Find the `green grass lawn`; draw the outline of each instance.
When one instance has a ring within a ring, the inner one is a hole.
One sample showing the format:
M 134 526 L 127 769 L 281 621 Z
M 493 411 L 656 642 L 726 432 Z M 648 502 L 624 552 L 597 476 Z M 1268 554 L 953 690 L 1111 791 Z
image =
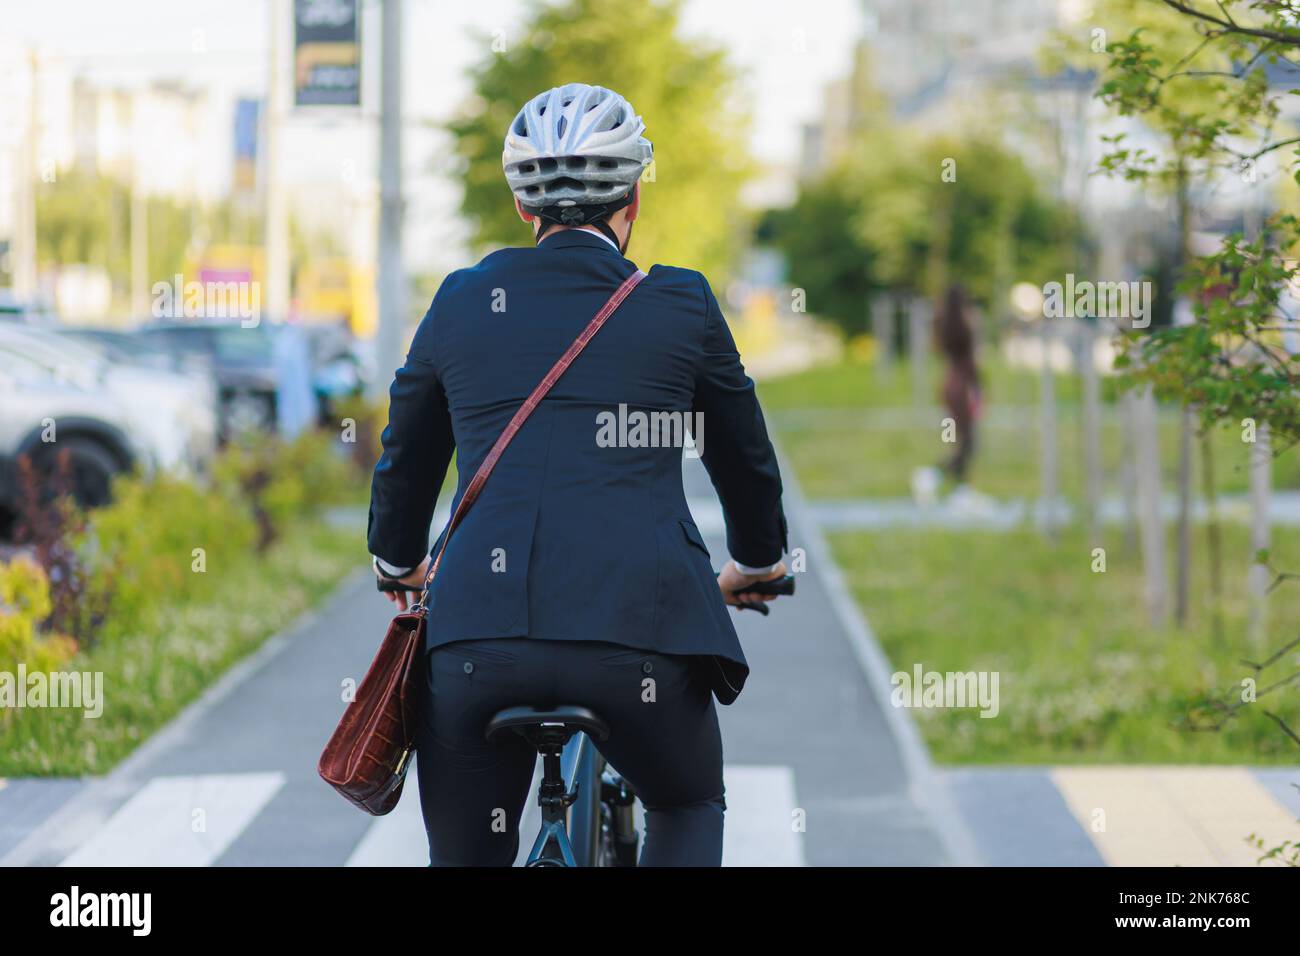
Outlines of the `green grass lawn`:
M 912 393 L 908 370 L 902 366 L 883 376 L 867 362 L 848 360 L 761 383 L 759 396 L 789 458 L 795 462 L 804 492 L 812 498 L 892 497 L 909 496 L 912 471 L 938 463 L 950 454 L 952 446 L 941 442 L 941 422 L 945 414 L 937 404 L 915 417 L 911 414 Z M 986 419 L 980 426 L 971 479 L 977 489 L 997 497 L 1033 498 L 1041 493 L 1041 435 L 1038 416 L 1038 374 L 986 361 Z M 1083 496 L 1083 441 L 1077 377 L 1057 376 L 1059 492 L 1077 503 Z M 1113 382 L 1103 382 L 1103 408 L 1099 439 L 1103 469 L 1103 494 L 1120 496 L 1123 434 Z M 1248 487 L 1249 445 L 1241 441 L 1240 430 L 1224 429 L 1213 432 L 1217 490 L 1224 494 L 1244 493 Z M 1177 472 L 1179 427 L 1175 412 L 1167 409 L 1160 420 L 1159 437 L 1167 487 L 1173 488 Z M 1300 452 L 1281 457 L 1274 465 L 1274 486 L 1281 488 L 1300 488 Z M 937 363 L 930 370 L 927 398 L 937 395 L 940 371 Z
M 1079 528 L 1066 529 L 1054 543 L 1030 527 L 1004 532 L 897 529 L 829 534 L 836 558 L 894 668 L 910 671 L 916 662 L 933 671 L 998 671 L 1002 713 L 983 720 L 972 710 L 916 710 L 915 715 L 937 760 L 956 763 L 1131 762 L 1300 763 L 1300 750 L 1262 711 L 1275 708 L 1300 732 L 1300 684 L 1247 708 L 1221 732 L 1192 732 L 1184 725 L 1195 701 L 1207 692 L 1232 689 L 1252 673 L 1241 659 L 1260 659 L 1266 651 L 1245 646 L 1245 579 L 1250 552 L 1244 527 L 1225 525 L 1226 625 L 1221 642 L 1214 641 L 1201 597 L 1186 630 L 1149 628 L 1146 620 L 1140 557 L 1124 549 L 1121 528 L 1107 528 L 1107 572 L 1092 573 L 1090 547 Z M 939 441 L 939 417 L 918 423 L 907 415 L 913 396 L 906 366 L 882 377 L 868 363 L 850 360 L 761 383 L 760 397 L 784 452 L 808 497 L 908 496 L 913 468 L 938 462 L 949 448 Z M 988 412 L 1007 424 L 983 428 L 973 473 L 974 487 L 998 497 L 1035 497 L 1039 492 L 1039 436 L 1033 415 L 1038 397 L 1038 375 L 986 362 Z M 1058 377 L 1060 488 L 1077 503 L 1083 490 L 1078 380 Z M 1219 491 L 1244 491 L 1247 448 L 1235 432 L 1224 431 L 1214 436 Z M 1114 384 L 1106 382 L 1102 394 L 1112 409 L 1101 432 L 1106 494 L 1120 495 L 1122 431 L 1113 406 Z M 1282 584 L 1270 599 L 1271 647 L 1296 636 L 1286 625 L 1300 618 L 1299 581 Z M 1300 541 L 1293 529 L 1275 528 L 1273 549 L 1279 569 L 1300 571 Z M 1174 488 L 1178 440 L 1177 419 L 1169 414 L 1159 428 L 1168 491 Z M 1300 487 L 1300 451 L 1275 463 L 1275 487 Z M 1197 528 L 1193 551 L 1197 596 L 1206 590 L 1204 528 Z M 1300 665 L 1300 654 L 1274 668 L 1276 680 Z M 933 368 L 927 394 L 936 393 L 938 367 Z M 1016 422 L 1015 407 L 1031 412 Z M 1172 589 L 1173 546 L 1168 561 Z
M 212 590 L 206 600 L 171 605 L 124 637 L 97 645 L 68 663 L 64 670 L 103 671 L 103 715 L 89 720 L 79 711 L 47 709 L 7 710 L 0 714 L 0 776 L 100 774 L 110 769 L 194 699 L 233 664 L 260 646 L 270 635 L 292 624 L 300 613 L 326 597 L 345 574 L 365 564 L 364 544 L 357 529 L 334 527 L 318 518 L 301 520 L 285 529 L 280 542 L 261 558 L 249 560 L 212 577 Z
M 1148 627 L 1142 601 L 1143 578 L 1139 556 L 1126 552 L 1117 534 L 1107 542 L 1107 572 L 1091 571 L 1091 548 L 1076 529 L 1054 543 L 1029 527 L 1009 533 L 896 530 L 831 534 L 832 549 L 894 670 L 910 672 L 918 662 L 928 671 L 995 671 L 999 673 L 1000 713 L 983 719 L 973 710 L 912 710 L 936 760 L 953 763 L 1095 763 L 1099 762 L 1300 763 L 1300 751 L 1262 711 L 1275 710 L 1300 732 L 1300 696 L 1295 689 L 1280 691 L 1247 707 L 1220 732 L 1194 732 L 1185 728 L 1193 700 L 1206 692 L 1232 691 L 1254 672 L 1241 661 L 1262 659 L 1267 653 L 1245 639 L 1246 608 L 1240 560 L 1232 562 L 1225 603 L 1226 625 L 1221 641 L 1213 638 L 1204 599 L 1207 577 L 1203 560 L 1195 565 L 1193 618 L 1185 631 Z M 1286 582 L 1271 596 L 1272 648 L 1295 636 L 1288 624 L 1300 619 L 1300 582 Z M 1277 549 L 1280 565 L 1300 568 L 1300 543 L 1290 534 Z M 1229 528 L 1224 536 L 1227 553 L 1238 556 L 1249 553 L 1244 529 Z M 1300 654 L 1265 671 L 1259 687 L 1300 668 Z

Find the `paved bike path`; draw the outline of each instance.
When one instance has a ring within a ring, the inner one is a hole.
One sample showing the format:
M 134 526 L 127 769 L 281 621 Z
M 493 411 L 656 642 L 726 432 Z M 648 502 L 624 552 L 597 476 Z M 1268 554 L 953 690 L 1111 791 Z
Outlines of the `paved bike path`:
M 106 778 L 85 782 L 59 805 L 18 840 L 0 863 L 164 863 L 202 865 L 270 865 L 415 864 L 424 858 L 414 787 L 391 816 L 376 821 L 351 808 L 316 777 L 315 760 L 341 709 L 340 682 L 361 677 L 389 615 L 366 572 L 348 579 L 316 612 L 248 658 Z M 753 672 L 738 703 L 721 709 L 729 802 L 726 862 L 731 864 L 922 865 L 977 862 L 976 852 L 906 717 L 883 701 L 883 660 L 842 587 L 817 530 L 807 520 L 796 488 L 787 493 L 792 547 L 806 549 L 809 569 L 799 576 L 797 597 L 778 601 L 768 619 L 746 612 L 735 617 Z M 701 466 L 688 459 L 685 473 L 692 510 L 718 564 L 725 557 L 720 511 Z M 44 781 L 15 781 L 11 785 L 39 790 Z M 358 528 L 358 563 L 365 560 Z

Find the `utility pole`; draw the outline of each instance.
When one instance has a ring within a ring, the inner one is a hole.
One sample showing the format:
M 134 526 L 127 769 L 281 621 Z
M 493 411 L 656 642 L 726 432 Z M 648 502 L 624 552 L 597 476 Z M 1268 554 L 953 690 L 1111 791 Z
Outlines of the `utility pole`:
M 150 285 L 148 279 L 148 209 L 139 156 L 137 152 L 132 154 L 131 171 L 130 217 L 129 239 L 131 274 L 131 295 L 132 317 L 134 321 L 141 321 L 150 316 Z M 138 112 L 133 98 L 132 109 L 133 114 L 132 125 Z
M 36 220 L 35 197 L 38 169 L 39 129 L 38 84 L 39 63 L 35 49 L 31 49 L 28 56 L 29 72 L 28 105 L 25 143 L 20 143 L 16 151 L 15 190 L 14 200 L 13 283 L 15 294 L 20 300 L 29 301 L 36 296 L 37 288 Z
M 372 386 L 377 396 L 385 395 L 395 370 L 403 364 L 405 337 L 406 292 L 402 256 L 402 226 L 404 203 L 402 184 L 401 79 L 402 0 L 382 0 L 381 51 L 381 98 L 379 171 L 380 175 L 380 215 L 378 245 L 378 326 L 376 346 L 377 368 Z
M 287 318 L 290 302 L 290 264 L 288 244 L 288 215 L 287 202 L 278 173 L 279 159 L 282 143 L 280 127 L 285 114 L 285 89 L 282 52 L 285 14 L 284 0 L 269 0 L 270 21 L 269 30 L 270 43 L 265 126 L 265 199 L 264 272 L 266 313 L 274 320 L 281 321 Z

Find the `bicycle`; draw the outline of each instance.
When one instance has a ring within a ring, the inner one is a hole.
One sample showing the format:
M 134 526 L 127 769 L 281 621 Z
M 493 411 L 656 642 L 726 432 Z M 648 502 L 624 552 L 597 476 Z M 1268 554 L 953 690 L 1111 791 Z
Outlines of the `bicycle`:
M 538 792 L 542 823 L 524 865 L 528 867 L 636 867 L 640 837 L 635 825 L 636 796 L 628 782 L 606 762 L 594 743 L 608 738 L 610 731 L 603 717 L 587 707 L 566 704 L 543 708 L 530 705 L 513 706 L 497 712 L 488 722 L 483 733 L 490 743 L 513 731 L 536 749 L 544 767 Z M 770 581 L 760 582 L 736 594 L 792 595 L 795 589 L 793 574 Z M 395 581 L 377 581 L 379 591 L 413 590 Z M 770 613 L 764 602 L 739 602 L 737 608 Z

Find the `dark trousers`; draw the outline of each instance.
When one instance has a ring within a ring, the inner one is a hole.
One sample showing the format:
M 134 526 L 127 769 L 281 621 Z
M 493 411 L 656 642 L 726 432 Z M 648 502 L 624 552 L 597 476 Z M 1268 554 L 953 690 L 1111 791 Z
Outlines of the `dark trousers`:
M 640 865 L 721 865 L 724 808 L 721 740 L 715 707 L 702 659 L 653 653 L 608 643 L 501 638 L 449 643 L 429 650 L 417 745 L 420 796 L 433 866 L 510 865 L 518 853 L 520 819 L 530 788 L 537 752 L 516 734 L 489 744 L 484 738 L 484 728 L 494 712 L 510 706 L 571 704 L 588 707 L 604 718 L 610 728 L 609 738 L 598 745 L 601 753 L 630 783 L 645 808 L 645 831 Z

